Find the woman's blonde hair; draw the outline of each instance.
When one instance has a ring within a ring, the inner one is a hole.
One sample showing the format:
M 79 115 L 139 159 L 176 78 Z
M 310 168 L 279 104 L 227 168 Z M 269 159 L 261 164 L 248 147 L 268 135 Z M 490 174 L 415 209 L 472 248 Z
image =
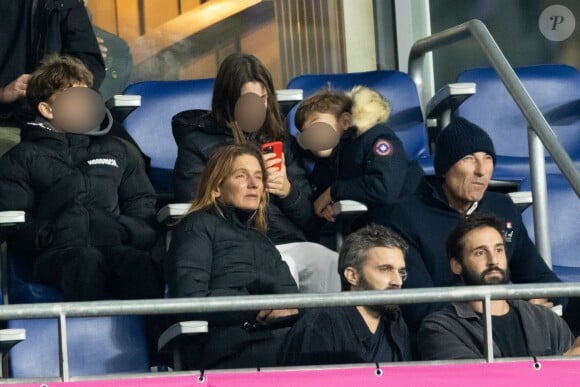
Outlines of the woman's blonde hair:
M 202 174 L 196 198 L 192 200 L 190 208 L 186 214 L 197 211 L 205 211 L 214 208 L 223 216 L 219 201 L 215 194 L 223 181 L 233 173 L 233 166 L 237 157 L 244 155 L 248 155 L 252 156 L 258 160 L 262 173 L 262 182 L 264 187 L 266 183 L 266 168 L 260 152 L 256 146 L 249 144 L 233 144 L 220 147 L 213 154 L 208 161 Z M 252 216 L 252 227 L 262 233 L 266 233 L 267 229 L 267 216 L 268 194 L 264 188 L 260 200 L 259 206 Z

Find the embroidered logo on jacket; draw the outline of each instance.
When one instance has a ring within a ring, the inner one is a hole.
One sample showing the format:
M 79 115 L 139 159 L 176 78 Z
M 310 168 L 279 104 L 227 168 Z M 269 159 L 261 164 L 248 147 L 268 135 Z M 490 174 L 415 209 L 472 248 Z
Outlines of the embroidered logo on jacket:
M 393 152 L 393 148 L 392 144 L 388 141 L 383 139 L 378 139 L 374 145 L 374 153 L 379 156 L 390 156 Z
M 86 162 L 90 165 L 107 165 L 112 166 L 117 168 L 119 167 L 115 159 L 111 159 L 100 158 L 96 159 L 89 160 Z
M 505 240 L 507 243 L 511 243 L 512 241 L 513 233 L 514 233 L 512 224 L 513 223 L 508 221 L 505 225 L 504 236 Z

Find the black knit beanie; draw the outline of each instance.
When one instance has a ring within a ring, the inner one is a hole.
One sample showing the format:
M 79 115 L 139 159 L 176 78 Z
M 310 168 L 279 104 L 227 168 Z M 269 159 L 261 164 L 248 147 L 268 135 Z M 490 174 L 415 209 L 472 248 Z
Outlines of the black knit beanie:
M 492 156 L 495 166 L 496 156 L 492 140 L 486 132 L 478 126 L 460 117 L 454 119 L 439 135 L 436 141 L 434 161 L 434 165 L 435 171 L 438 176 L 443 176 L 454 164 L 465 156 L 477 152 L 484 152 Z

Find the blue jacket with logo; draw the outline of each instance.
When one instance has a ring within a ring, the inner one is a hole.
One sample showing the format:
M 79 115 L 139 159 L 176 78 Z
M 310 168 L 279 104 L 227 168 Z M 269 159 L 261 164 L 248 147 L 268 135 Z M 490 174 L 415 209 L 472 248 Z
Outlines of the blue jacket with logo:
M 364 133 L 357 136 L 352 129 L 344 135 L 340 143 L 333 151 L 329 159 L 319 159 L 310 177 L 316 191 L 319 195 L 330 185 L 333 201 L 346 200 L 355 200 L 372 207 L 389 204 L 398 199 L 414 192 L 423 175 L 423 171 L 417 162 L 413 160 L 409 160 L 401 141 L 387 124 L 378 124 Z
M 352 127 L 344 133 L 339 144 L 334 148 L 329 158 L 317 158 L 310 179 L 317 196 L 330 186 L 332 199 L 336 201 L 343 200 L 355 200 L 363 203 L 370 207 L 388 204 L 415 191 L 423 175 L 423 171 L 417 161 L 409 159 L 402 142 L 396 134 L 387 124 L 391 106 L 374 90 L 359 86 L 350 91 L 353 102 L 352 113 Z

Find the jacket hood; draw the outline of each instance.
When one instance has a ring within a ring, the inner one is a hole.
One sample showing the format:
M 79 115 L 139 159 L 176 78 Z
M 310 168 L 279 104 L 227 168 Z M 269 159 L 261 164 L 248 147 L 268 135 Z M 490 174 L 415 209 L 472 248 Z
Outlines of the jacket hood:
M 101 136 L 107 134 L 111 129 L 113 124 L 113 120 L 112 115 L 108 108 L 105 108 L 105 117 L 99 126 L 92 130 L 83 134 L 91 136 Z
M 352 126 L 356 127 L 357 132 L 357 136 L 362 134 L 378 124 L 387 122 L 391 112 L 390 103 L 376 91 L 360 85 L 352 88 L 350 92 L 346 93 L 352 98 L 353 103 L 352 108 Z

